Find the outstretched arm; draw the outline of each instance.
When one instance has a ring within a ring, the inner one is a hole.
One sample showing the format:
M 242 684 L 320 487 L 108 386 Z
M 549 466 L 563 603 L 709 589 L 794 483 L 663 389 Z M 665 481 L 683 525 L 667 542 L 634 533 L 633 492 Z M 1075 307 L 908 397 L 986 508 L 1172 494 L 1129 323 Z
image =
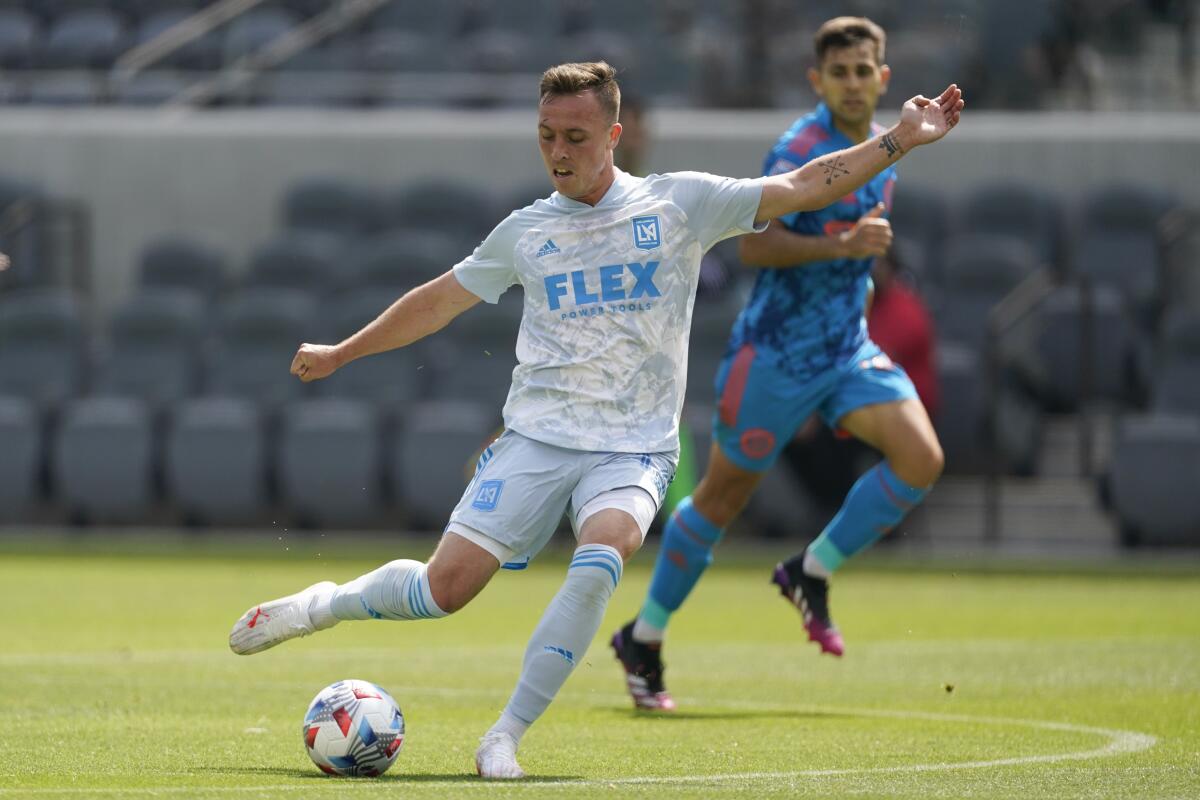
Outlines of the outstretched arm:
M 952 84 L 938 97 L 932 100 L 919 95 L 904 103 L 899 122 L 882 135 L 810 162 L 792 172 L 762 178 L 763 192 L 756 218 L 757 224 L 790 213 L 822 208 L 862 186 L 877 174 L 917 146 L 938 140 L 957 124 L 964 103 L 959 88 Z
M 406 346 L 444 327 L 457 316 L 480 302 L 480 298 L 462 286 L 451 270 L 436 279 L 409 291 L 396 301 L 377 318 L 356 333 L 337 345 L 302 344 L 293 360 L 290 371 L 305 382 L 325 378 L 343 365 L 361 357 Z

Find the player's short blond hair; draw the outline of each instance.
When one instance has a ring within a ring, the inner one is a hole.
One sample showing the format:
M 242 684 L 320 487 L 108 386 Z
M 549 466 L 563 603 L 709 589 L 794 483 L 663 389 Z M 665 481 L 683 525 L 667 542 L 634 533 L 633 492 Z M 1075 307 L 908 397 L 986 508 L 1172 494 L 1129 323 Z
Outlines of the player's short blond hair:
M 831 19 L 822 24 L 814 36 L 814 47 L 818 68 L 822 64 L 825 54 L 832 49 L 841 49 L 855 46 L 863 42 L 871 42 L 874 46 L 877 64 L 882 65 L 884 61 L 886 42 L 886 34 L 880 26 L 866 17 L 843 16 Z
M 616 122 L 619 115 L 621 95 L 616 78 L 616 70 L 605 61 L 594 62 L 566 63 L 557 65 L 548 69 L 543 73 L 540 84 L 540 103 L 546 102 L 548 98 L 564 95 L 575 94 L 590 90 L 594 93 L 610 122 Z

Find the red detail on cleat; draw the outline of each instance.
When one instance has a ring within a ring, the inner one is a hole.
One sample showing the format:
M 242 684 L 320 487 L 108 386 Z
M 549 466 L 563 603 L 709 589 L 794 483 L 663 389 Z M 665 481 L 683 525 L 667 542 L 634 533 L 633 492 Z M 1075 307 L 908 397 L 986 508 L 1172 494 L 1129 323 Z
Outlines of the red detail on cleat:
M 360 699 L 373 698 L 378 699 L 382 699 L 380 695 L 369 690 L 359 688 L 355 688 L 353 691 L 355 698 Z
M 256 608 L 253 616 L 246 626 L 251 629 L 255 627 L 260 616 L 270 619 L 270 615 L 262 612 L 261 607 Z
M 385 755 L 390 758 L 401 747 L 403 740 L 403 735 L 397 737 L 385 748 Z
M 332 717 L 341 730 L 343 736 L 348 735 L 352 723 L 351 716 L 344 707 L 340 707 L 332 713 Z
M 308 729 L 305 735 L 305 740 L 306 746 L 311 750 L 314 746 L 319 730 L 319 726 L 315 725 Z
M 323 764 L 316 764 L 324 773 L 336 776 L 340 774 L 337 771 L 331 767 Z

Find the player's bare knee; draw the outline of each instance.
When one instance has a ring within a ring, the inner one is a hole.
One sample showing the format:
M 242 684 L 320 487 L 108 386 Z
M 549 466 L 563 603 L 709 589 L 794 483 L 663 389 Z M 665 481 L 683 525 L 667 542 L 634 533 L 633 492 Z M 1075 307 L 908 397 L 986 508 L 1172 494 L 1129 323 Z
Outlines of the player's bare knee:
M 939 442 L 935 439 L 921 439 L 907 446 L 901 456 L 890 460 L 890 464 L 897 477 L 912 486 L 922 488 L 930 487 L 939 479 L 944 467 L 944 454 Z

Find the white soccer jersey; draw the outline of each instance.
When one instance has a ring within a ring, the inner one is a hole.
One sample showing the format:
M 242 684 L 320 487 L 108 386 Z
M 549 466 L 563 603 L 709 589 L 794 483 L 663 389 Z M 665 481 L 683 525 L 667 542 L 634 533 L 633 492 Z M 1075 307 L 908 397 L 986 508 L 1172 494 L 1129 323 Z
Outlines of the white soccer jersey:
M 761 183 L 687 172 L 637 178 L 617 170 L 614 184 L 595 207 L 555 194 L 509 215 L 453 273 L 465 288 L 492 304 L 515 282 L 524 286 L 524 309 L 516 347 L 517 362 L 504 412 L 505 426 L 546 444 L 587 451 L 654 452 L 677 450 L 679 420 L 686 384 L 687 348 L 701 257 L 716 241 L 752 231 L 761 195 Z

